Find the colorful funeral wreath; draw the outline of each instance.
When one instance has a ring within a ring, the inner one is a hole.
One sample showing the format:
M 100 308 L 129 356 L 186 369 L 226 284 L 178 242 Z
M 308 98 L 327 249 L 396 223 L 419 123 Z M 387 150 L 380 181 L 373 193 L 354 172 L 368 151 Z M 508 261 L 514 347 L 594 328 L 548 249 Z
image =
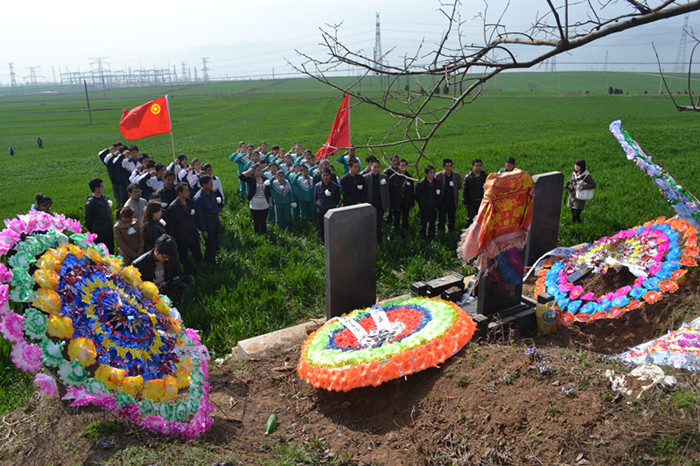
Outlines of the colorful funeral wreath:
M 66 390 L 63 399 L 74 400 L 70 406 L 97 405 L 157 433 L 194 438 L 207 431 L 213 421 L 209 415 L 214 410 L 209 401 L 208 366 L 209 354 L 196 331 L 184 328 L 177 310 L 171 309 L 166 296 L 159 296 L 156 284 L 142 281 L 135 267 L 123 267 L 120 259 L 108 255 L 104 245 L 93 245 L 93 235 L 80 234 L 81 223 L 62 216 L 33 211 L 16 219 L 5 220 L 6 228 L 0 232 L 0 257 L 5 256 L 5 263 L 0 262 L 0 333 L 13 344 L 11 355 L 16 366 L 24 371 L 37 373 L 35 379 L 43 394 L 58 395 L 58 380 Z M 10 308 L 9 301 L 21 304 L 23 311 L 20 315 Z M 178 391 L 189 388 L 187 395 L 178 397 Z M 69 238 L 62 231 L 73 233 Z
M 407 298 L 390 301 L 384 304 L 356 310 L 340 318 L 333 318 L 309 337 L 302 348 L 302 352 L 297 369 L 300 376 L 316 387 L 328 390 L 345 391 L 360 387 L 372 386 L 440 364 L 455 354 L 472 338 L 476 325 L 466 312 L 450 302 L 425 298 Z
M 611 237 L 605 237 L 572 254 L 564 260 L 540 271 L 535 290 L 537 296 L 545 291 L 553 295 L 559 307 L 558 321 L 564 325 L 570 325 L 575 321 L 585 322 L 602 318 L 616 318 L 627 312 L 661 300 L 665 293 L 675 293 L 688 270 L 682 268 L 698 266 L 694 256 L 698 256 L 697 237 L 698 230 L 685 220 L 661 217 L 637 227 L 621 231 Z M 611 266 L 616 269 L 626 267 L 636 278 L 633 283 L 597 297 L 593 292 L 588 292 L 571 277 L 587 271 L 605 274 Z

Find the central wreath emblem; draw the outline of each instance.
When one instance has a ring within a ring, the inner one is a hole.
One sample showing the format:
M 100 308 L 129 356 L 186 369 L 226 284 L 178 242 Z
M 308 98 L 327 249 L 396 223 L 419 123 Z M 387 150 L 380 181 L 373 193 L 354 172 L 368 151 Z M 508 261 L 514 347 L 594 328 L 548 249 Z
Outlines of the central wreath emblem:
M 161 109 L 160 105 L 158 104 L 153 104 L 151 107 L 151 112 L 156 115 L 160 113 Z

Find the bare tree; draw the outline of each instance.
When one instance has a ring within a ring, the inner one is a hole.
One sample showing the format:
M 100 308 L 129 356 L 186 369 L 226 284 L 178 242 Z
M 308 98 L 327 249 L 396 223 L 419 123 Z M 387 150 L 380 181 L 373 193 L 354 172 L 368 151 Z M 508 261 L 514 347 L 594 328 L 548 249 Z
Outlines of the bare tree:
M 678 111 L 689 111 L 700 112 L 700 91 L 696 97 L 693 96 L 692 85 L 692 67 L 694 54 L 700 43 L 700 41 L 692 29 L 685 30 L 685 32 L 695 43 L 690 54 L 687 77 L 687 93 L 690 101 L 690 105 L 680 105 L 676 100 L 670 88 L 663 71 L 657 50 L 654 45 L 654 49 L 662 80 L 667 91 L 674 105 Z
M 427 51 L 425 41 L 418 44 L 414 54 L 404 56 L 401 64 L 387 64 L 386 54 L 378 60 L 360 50 L 352 50 L 339 39 L 340 24 L 321 28 L 322 45 L 327 53 L 326 58 L 317 58 L 297 51 L 302 58 L 301 65 L 291 65 L 304 74 L 350 95 L 361 102 L 380 108 L 397 119 L 380 142 L 369 141 L 362 147 L 383 152 L 411 143 L 422 159 L 429 142 L 446 120 L 459 108 L 474 101 L 480 94 L 483 84 L 504 70 L 527 69 L 561 53 L 570 51 L 607 36 L 633 28 L 700 9 L 700 1 L 640 0 L 549 0 L 528 3 L 533 12 L 540 3 L 545 12 L 536 12 L 529 28 L 522 30 L 511 29 L 505 21 L 511 2 L 507 0 L 505 7 L 494 15 L 489 12 L 490 2 L 485 0 L 483 10 L 473 18 L 481 23 L 484 34 L 478 44 L 468 40 L 460 10 L 461 2 L 441 0 L 439 10 L 446 20 L 446 27 L 439 41 Z M 373 75 L 386 76 L 385 89 L 379 96 L 360 92 L 362 78 Z M 348 65 L 361 70 L 363 75 L 344 86 L 329 78 Z M 399 82 L 405 83 L 408 76 L 415 81 L 408 92 Z M 446 85 L 453 91 L 447 94 L 440 92 Z M 430 86 L 424 76 L 433 77 Z

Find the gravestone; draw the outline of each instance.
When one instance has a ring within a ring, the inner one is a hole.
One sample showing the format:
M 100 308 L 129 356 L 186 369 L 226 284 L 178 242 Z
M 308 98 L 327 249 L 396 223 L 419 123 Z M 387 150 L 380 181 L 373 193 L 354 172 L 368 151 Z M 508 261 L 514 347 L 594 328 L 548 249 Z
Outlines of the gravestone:
M 498 254 L 494 260 L 495 264 L 482 276 L 479 282 L 477 294 L 478 296 L 477 313 L 487 317 L 499 313 L 502 317 L 521 310 L 527 307 L 522 304 L 522 289 L 524 265 L 523 260 L 525 250 L 518 248 L 512 248 Z
M 325 214 L 324 218 L 327 318 L 339 316 L 359 308 L 368 307 L 376 303 L 376 273 L 377 251 L 376 228 L 376 209 L 369 204 L 364 203 L 351 206 L 332 209 Z
M 535 194 L 533 201 L 532 221 L 527 244 L 525 250 L 525 266 L 531 266 L 539 257 L 557 247 L 564 179 L 564 175 L 560 172 L 549 172 L 533 176 Z

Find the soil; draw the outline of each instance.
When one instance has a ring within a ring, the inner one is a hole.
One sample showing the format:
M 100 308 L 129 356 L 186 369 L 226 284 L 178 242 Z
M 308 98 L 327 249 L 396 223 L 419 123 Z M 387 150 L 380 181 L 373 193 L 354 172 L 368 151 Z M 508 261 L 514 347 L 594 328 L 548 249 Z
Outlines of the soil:
M 596 351 L 580 346 L 570 334 L 590 335 L 601 330 L 588 325 L 550 338 L 516 334 L 498 328 L 479 343 L 473 342 L 441 366 L 375 387 L 340 393 L 317 390 L 298 377 L 296 369 L 300 348 L 262 361 L 230 361 L 210 369 L 215 422 L 210 432 L 200 439 L 187 442 L 155 436 L 96 408 L 69 408 L 57 398 L 41 398 L 3 417 L 0 435 L 0 460 L 5 464 L 258 464 L 263 463 L 416 465 L 421 464 L 650 464 L 700 461 L 700 392 L 695 374 L 667 369 L 679 382 L 671 388 L 654 387 L 637 399 L 642 383 L 627 377 L 634 393 L 630 396 L 614 393 L 605 372 L 607 368 L 619 373 L 627 370 Z M 697 287 L 698 273 L 683 289 L 693 292 L 678 291 L 673 309 L 664 318 L 643 320 L 636 334 L 663 334 L 659 326 L 677 327 L 678 319 L 690 320 L 698 308 Z M 544 374 L 524 351 L 534 344 L 552 368 Z M 271 413 L 278 415 L 279 426 L 270 436 L 265 435 L 266 421 Z M 676 394 L 691 393 L 695 403 L 678 404 Z M 95 425 L 110 425 L 110 432 L 89 436 Z

